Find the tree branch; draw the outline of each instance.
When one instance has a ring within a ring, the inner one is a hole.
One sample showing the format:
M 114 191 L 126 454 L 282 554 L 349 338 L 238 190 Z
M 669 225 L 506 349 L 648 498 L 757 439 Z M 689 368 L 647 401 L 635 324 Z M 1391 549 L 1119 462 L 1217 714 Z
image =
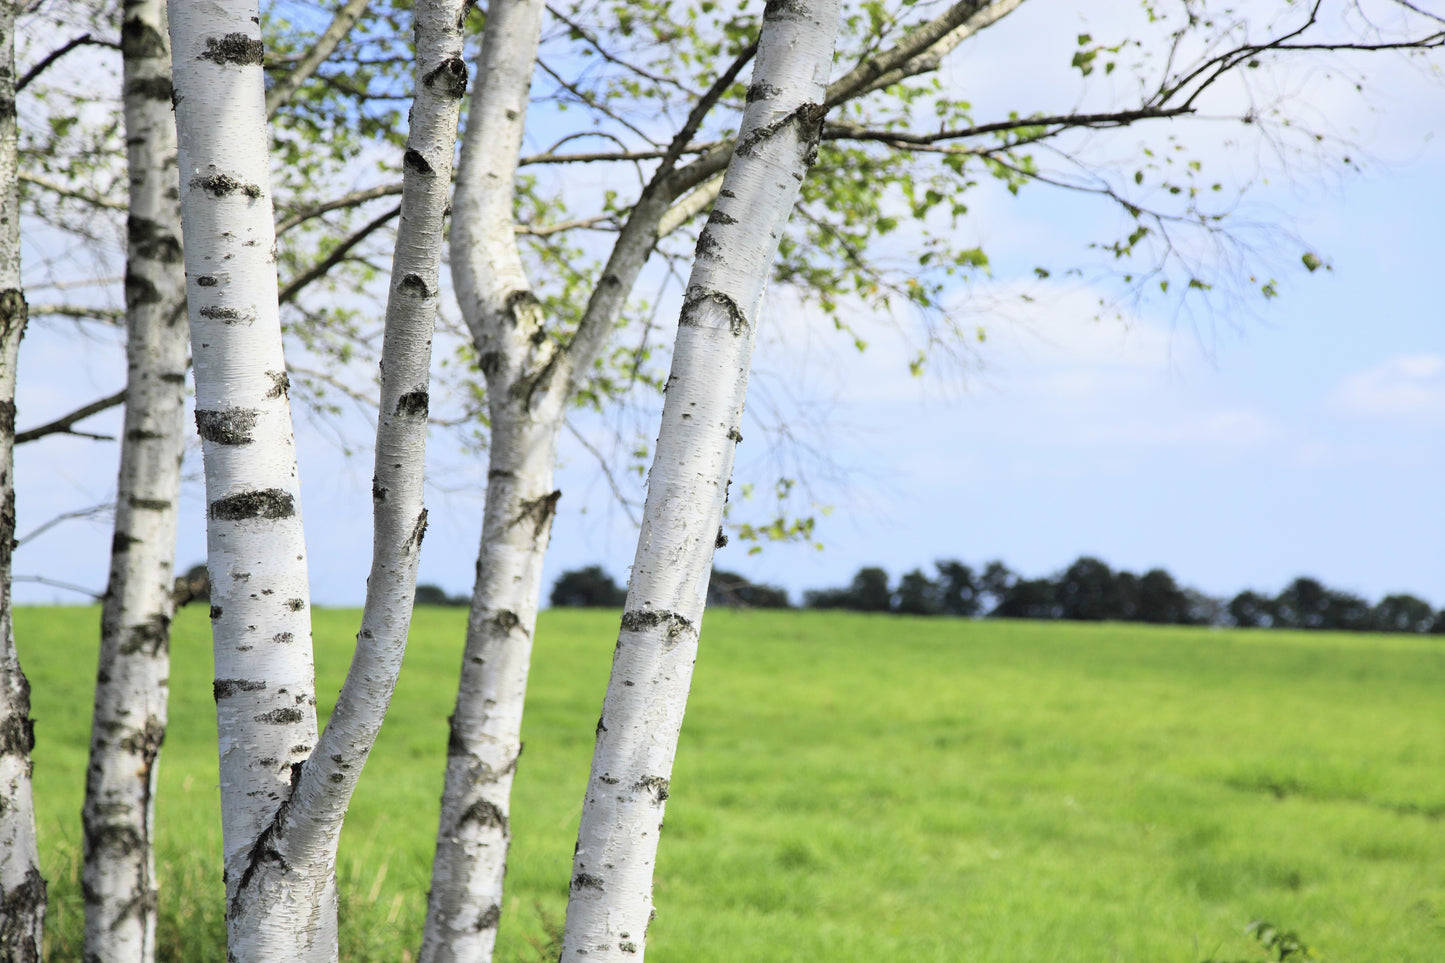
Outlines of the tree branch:
M 99 46 L 118 50 L 118 43 L 93 38 L 91 34 L 86 33 L 69 41 L 49 54 L 29 69 L 16 84 L 14 92 L 18 95 L 23 89 L 54 63 L 69 52 L 82 46 Z
M 50 316 L 101 321 L 116 326 L 125 324 L 125 310 L 92 306 L 56 304 L 41 304 L 29 307 L 28 315 L 31 319 Z
M 279 76 L 266 94 L 266 116 L 269 120 L 319 68 L 349 33 L 366 7 L 368 0 L 347 0 L 335 14 L 332 21 L 317 39 L 316 43 L 294 68 Z
M 27 443 L 52 434 L 69 434 L 99 440 L 114 440 L 111 436 L 94 434 L 72 430 L 73 425 L 91 416 L 124 403 L 126 391 L 122 389 L 114 394 L 93 402 L 49 423 L 16 434 L 13 443 L 17 445 Z
M 87 595 L 96 600 L 104 599 L 104 593 L 98 593 L 90 589 L 70 583 L 39 576 L 12 575 L 12 582 L 23 582 L 38 583 Z
M 309 220 L 335 210 L 357 206 L 384 197 L 400 195 L 402 191 L 402 182 L 381 185 L 351 192 L 327 202 L 298 210 L 291 213 L 277 223 L 276 232 L 278 236 Z
M 291 280 L 279 293 L 278 300 L 280 304 L 285 304 L 292 300 L 308 285 L 326 274 L 335 266 L 343 261 L 355 246 L 399 215 L 401 209 L 399 205 L 365 225 L 337 246 L 331 253 Z
M 17 175 L 22 182 L 29 183 L 58 195 L 82 201 L 98 208 L 121 211 L 128 210 L 126 201 L 112 200 L 90 192 L 68 186 L 59 181 L 54 180 L 22 170 Z

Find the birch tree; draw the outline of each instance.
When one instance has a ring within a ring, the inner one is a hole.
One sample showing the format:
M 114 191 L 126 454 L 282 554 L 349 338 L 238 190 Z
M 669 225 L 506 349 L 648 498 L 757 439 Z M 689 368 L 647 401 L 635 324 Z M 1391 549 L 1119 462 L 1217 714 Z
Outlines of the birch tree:
M 272 257 L 274 230 L 268 195 L 259 24 L 255 3 L 217 4 L 205 11 L 171 9 L 188 269 L 197 389 L 197 421 L 205 445 L 212 593 L 227 898 L 228 959 L 242 960 L 336 960 L 335 857 L 344 813 L 395 687 L 410 618 L 417 562 L 426 522 L 422 493 L 432 323 L 436 312 L 442 227 L 466 68 L 460 56 L 464 1 L 416 4 L 416 94 L 404 163 L 406 179 L 387 315 L 373 498 L 376 518 L 373 564 L 356 654 L 328 725 L 318 743 L 299 503 Z
M 169 628 L 174 609 L 172 593 L 188 355 L 179 204 L 176 199 L 176 136 L 171 104 L 170 54 L 163 0 L 133 0 L 125 5 L 121 29 L 129 194 L 126 264 L 127 388 L 109 582 L 103 604 L 100 650 L 83 821 L 85 846 L 82 889 L 86 900 L 85 954 L 93 961 L 149 961 L 155 957 L 157 895 L 152 844 L 158 755 L 166 729 Z
M 755 53 L 756 21 L 735 9 L 711 8 L 715 33 L 704 39 L 703 15 L 673 14 L 667 4 L 548 8 L 559 33 L 607 68 L 584 67 L 575 80 L 542 61 L 556 97 L 585 111 L 593 127 L 578 126 L 538 153 L 518 158 L 545 17 L 536 0 L 500 0 L 490 6 L 482 43 L 480 86 L 473 99 L 459 168 L 451 258 L 454 286 L 486 387 L 489 441 L 486 509 L 448 757 L 422 960 L 489 959 L 502 906 L 502 881 L 510 824 L 510 787 L 521 749 L 519 734 L 544 553 L 558 499 L 552 468 L 569 404 L 605 396 L 599 369 L 645 265 L 656 255 L 669 257 L 665 239 L 713 208 L 738 140 L 724 126 L 747 101 L 736 79 Z M 1228 251 L 1227 210 L 1161 165 L 1135 178 L 1057 176 L 1037 164 L 1033 152 L 1082 132 L 1172 122 L 1197 114 L 1223 79 L 1243 76 L 1263 59 L 1345 50 L 1428 49 L 1442 43 L 1437 23 L 1412 22 L 1403 39 L 1310 39 L 1322 31 L 1319 4 L 1261 28 L 1243 16 L 1199 17 L 1197 4 L 1185 3 L 1166 63 L 1143 66 L 1136 99 L 1108 110 L 975 121 L 968 105 L 926 81 L 953 51 L 1021 6 L 1022 0 L 963 0 L 914 14 L 873 4 L 844 18 L 848 66 L 822 99 L 835 118 L 823 127 L 816 175 L 801 188 L 799 225 L 783 238 L 775 271 L 846 329 L 839 305 L 861 303 L 880 311 L 906 305 L 925 319 L 921 348 L 950 349 L 972 333 L 942 314 L 942 298 L 959 279 L 987 269 L 985 252 L 952 244 L 951 229 L 967 210 L 957 199 L 981 169 L 1014 192 L 1035 183 L 1091 193 L 1126 215 L 1125 236 L 1102 246 L 1113 258 L 1146 262 L 1131 278 L 1173 279 L 1184 296 L 1206 295 L 1210 287 L 1190 235 Z M 577 267 L 577 249 L 555 244 L 537 184 L 519 177 L 520 168 L 565 170 L 579 164 L 651 165 L 631 203 L 610 195 L 596 217 L 571 217 L 556 228 L 604 230 L 615 235 L 594 268 Z M 868 247 L 899 224 L 882 210 L 890 204 L 942 225 L 903 269 L 888 270 L 867 255 Z M 1119 54 L 1081 36 L 1080 70 Z M 1290 133 L 1287 110 L 1250 110 L 1250 121 Z M 563 149 L 582 136 L 611 141 L 603 150 Z M 663 135 L 656 130 L 672 108 L 683 117 Z M 678 81 L 679 63 L 708 65 Z M 583 21 L 589 17 L 613 27 L 627 42 Z M 691 59 L 677 56 L 683 42 L 695 44 Z
M 14 468 L 16 362 L 27 319 L 27 305 L 21 284 L 15 56 L 15 3 L 0 3 L 0 962 L 29 963 L 39 960 L 45 911 L 46 885 L 40 871 L 31 780 L 34 729 L 30 714 L 29 684 L 21 668 L 15 644 L 11 604 L 11 569 L 16 519 Z
M 766 5 L 746 113 L 715 204 L 697 243 L 696 261 L 686 289 L 630 585 L 601 716 L 574 856 L 562 959 L 640 960 L 653 913 L 653 871 L 676 747 L 697 652 L 708 583 L 738 442 L 749 370 L 768 273 L 806 172 L 816 158 L 839 15 L 837 0 L 782 0 Z

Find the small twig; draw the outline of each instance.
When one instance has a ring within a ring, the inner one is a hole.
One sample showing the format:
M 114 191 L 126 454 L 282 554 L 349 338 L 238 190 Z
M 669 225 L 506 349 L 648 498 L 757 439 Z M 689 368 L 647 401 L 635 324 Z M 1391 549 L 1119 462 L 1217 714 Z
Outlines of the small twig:
M 37 583 L 59 588 L 87 595 L 96 600 L 104 599 L 104 593 L 98 593 L 84 587 L 61 581 L 55 580 L 40 576 L 14 575 L 11 582 L 26 582 Z
M 115 502 L 105 502 L 86 508 L 60 514 L 44 523 L 26 535 L 16 540 L 16 547 L 26 544 L 50 529 L 68 520 L 87 518 L 113 511 L 115 507 Z

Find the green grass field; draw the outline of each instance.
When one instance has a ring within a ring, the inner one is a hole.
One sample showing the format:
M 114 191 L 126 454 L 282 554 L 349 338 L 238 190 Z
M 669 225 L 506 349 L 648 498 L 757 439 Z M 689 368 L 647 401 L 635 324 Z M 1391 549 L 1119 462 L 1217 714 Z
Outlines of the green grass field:
M 1299 931 L 1331 963 L 1441 963 L 1445 954 L 1445 645 L 1439 638 L 1219 631 L 1131 626 L 925 620 L 826 613 L 709 613 L 662 838 L 649 956 L 679 963 L 762 961 L 968 961 L 972 963 L 1197 963 L 1204 958 L 1262 960 L 1243 927 L 1260 917 Z M 419 610 L 400 690 L 350 812 L 341 852 L 343 961 L 402 960 L 418 946 L 464 616 L 461 610 Z M 514 806 L 514 838 L 499 960 L 532 961 L 563 913 L 579 807 L 617 623 L 616 613 L 561 611 L 542 614 Z M 170 733 L 162 756 L 158 819 L 165 960 L 223 961 L 218 804 L 208 622 L 203 609 L 191 606 L 175 623 Z M 33 686 L 37 736 L 35 779 L 46 873 L 51 882 L 51 960 L 80 959 L 79 822 L 98 621 L 97 609 L 18 609 L 17 636 Z M 316 611 L 319 688 L 325 704 L 344 675 L 357 612 Z

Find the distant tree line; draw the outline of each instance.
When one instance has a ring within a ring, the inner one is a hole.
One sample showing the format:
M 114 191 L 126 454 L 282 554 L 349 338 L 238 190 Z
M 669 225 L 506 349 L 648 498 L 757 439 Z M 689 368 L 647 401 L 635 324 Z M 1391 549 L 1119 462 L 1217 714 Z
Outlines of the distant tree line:
M 1169 572 L 1155 567 L 1141 575 L 1113 568 L 1099 559 L 1085 556 L 1048 578 L 1024 578 L 996 559 L 977 569 L 956 559 L 936 561 L 933 575 L 916 568 L 893 582 L 883 567 L 860 568 L 847 587 L 805 591 L 802 607 L 904 615 L 1146 622 L 1160 624 L 1445 634 L 1445 609 L 1437 611 L 1426 601 L 1408 594 L 1392 594 L 1373 604 L 1354 594 L 1327 587 L 1314 578 L 1298 577 L 1274 597 L 1246 589 L 1227 601 L 1179 584 Z M 554 585 L 550 604 L 559 607 L 621 607 L 627 594 L 599 565 L 562 573 Z M 792 605 L 785 589 L 752 582 L 739 574 L 714 569 L 709 585 L 708 605 L 757 608 L 788 608 Z

